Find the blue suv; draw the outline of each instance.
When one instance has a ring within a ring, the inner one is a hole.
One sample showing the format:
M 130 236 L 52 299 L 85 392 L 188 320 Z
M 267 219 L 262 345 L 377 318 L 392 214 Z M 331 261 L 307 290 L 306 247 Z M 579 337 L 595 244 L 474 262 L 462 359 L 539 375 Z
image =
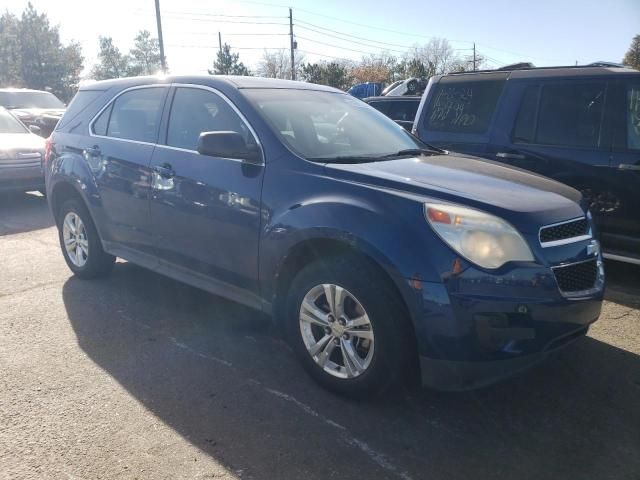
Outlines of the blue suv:
M 500 379 L 544 359 L 547 353 L 584 334 L 600 313 L 605 276 L 593 222 L 579 192 L 558 182 L 497 163 L 453 155 L 424 144 L 374 108 L 338 90 L 312 84 L 247 77 L 136 77 L 83 85 L 48 142 L 45 155 L 47 196 L 57 223 L 62 252 L 70 269 L 82 279 L 107 274 L 118 257 L 269 314 L 281 325 L 299 359 L 311 375 L 327 388 L 355 397 L 376 393 L 420 373 L 425 384 L 442 389 L 470 388 Z

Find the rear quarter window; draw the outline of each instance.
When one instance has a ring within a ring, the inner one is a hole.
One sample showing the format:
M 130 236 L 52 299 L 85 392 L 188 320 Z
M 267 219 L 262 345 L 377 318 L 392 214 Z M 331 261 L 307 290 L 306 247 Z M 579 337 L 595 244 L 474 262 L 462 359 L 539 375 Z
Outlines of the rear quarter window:
M 67 125 L 82 112 L 104 94 L 104 90 L 79 90 L 76 94 L 67 108 L 61 120 L 57 125 L 56 130 L 63 128 Z
M 437 85 L 434 92 L 424 120 L 424 125 L 427 130 L 456 133 L 480 134 L 485 133 L 488 129 L 499 98 L 504 86 L 504 80 L 479 81 L 447 83 Z

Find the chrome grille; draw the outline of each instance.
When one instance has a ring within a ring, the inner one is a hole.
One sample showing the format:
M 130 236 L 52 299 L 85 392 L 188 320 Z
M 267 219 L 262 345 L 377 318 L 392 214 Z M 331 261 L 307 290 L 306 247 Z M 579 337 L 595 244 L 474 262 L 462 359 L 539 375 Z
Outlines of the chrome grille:
M 552 246 L 555 244 L 569 243 L 590 236 L 588 220 L 583 217 L 556 224 L 546 226 L 541 228 L 539 234 L 539 240 L 542 246 Z
M 30 151 L 11 151 L 7 153 L 8 158 L 0 158 L 0 169 L 30 168 L 36 167 L 40 167 L 42 159 L 41 153 Z

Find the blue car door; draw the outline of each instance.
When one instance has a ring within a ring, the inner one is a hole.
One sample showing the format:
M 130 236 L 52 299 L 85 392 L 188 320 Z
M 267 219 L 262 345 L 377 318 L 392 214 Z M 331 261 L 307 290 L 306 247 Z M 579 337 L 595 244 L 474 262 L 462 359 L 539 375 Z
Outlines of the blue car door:
M 197 152 L 197 141 L 202 132 L 231 131 L 240 132 L 248 143 L 258 143 L 255 134 L 244 118 L 222 94 L 209 88 L 195 85 L 179 85 L 172 88 L 169 113 L 166 117 L 166 134 L 154 151 L 151 164 L 153 172 L 152 191 L 150 206 L 152 226 L 161 269 L 168 268 L 173 276 L 211 291 L 245 303 L 258 305 L 258 245 L 261 220 L 261 207 L 260 200 L 264 165 L 231 158 L 220 158 L 202 155 Z
M 157 136 L 165 100 L 169 87 L 165 85 L 138 87 L 123 92 L 102 110 L 90 126 L 89 143 L 84 146 L 83 154 L 94 176 L 104 213 L 103 236 L 109 250 L 118 253 L 120 248 L 138 255 L 147 255 L 150 260 L 154 252 L 154 248 L 150 222 L 149 199 L 151 188 L 150 162 Z M 137 259 L 142 263 L 148 263 L 141 259 Z M 123 251 L 123 257 L 129 255 Z

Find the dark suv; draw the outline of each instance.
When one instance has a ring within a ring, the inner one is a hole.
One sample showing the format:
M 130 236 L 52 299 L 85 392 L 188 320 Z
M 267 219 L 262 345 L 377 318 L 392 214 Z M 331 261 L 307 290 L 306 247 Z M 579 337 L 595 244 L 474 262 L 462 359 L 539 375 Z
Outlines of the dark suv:
M 640 264 L 640 72 L 632 69 L 601 66 L 532 68 L 453 74 L 434 77 L 429 84 L 415 122 L 414 131 L 422 140 L 446 149 L 483 157 L 535 172 L 568 184 L 582 192 L 599 229 L 606 257 Z
M 364 102 L 383 113 L 407 130 L 411 132 L 414 121 L 421 99 L 419 96 L 380 96 L 365 98 Z
M 322 384 L 342 393 L 360 395 L 379 391 L 421 370 L 425 383 L 440 388 L 468 388 L 492 381 L 536 363 L 550 351 L 585 333 L 600 313 L 605 277 L 590 215 L 581 203 L 581 193 L 560 183 L 495 163 L 451 155 L 422 143 L 384 115 L 348 94 L 318 85 L 248 77 L 137 77 L 82 86 L 50 140 L 45 155 L 48 199 L 56 220 L 63 257 L 75 275 L 87 278 L 109 273 L 116 256 L 272 315 L 281 324 L 304 367 Z

